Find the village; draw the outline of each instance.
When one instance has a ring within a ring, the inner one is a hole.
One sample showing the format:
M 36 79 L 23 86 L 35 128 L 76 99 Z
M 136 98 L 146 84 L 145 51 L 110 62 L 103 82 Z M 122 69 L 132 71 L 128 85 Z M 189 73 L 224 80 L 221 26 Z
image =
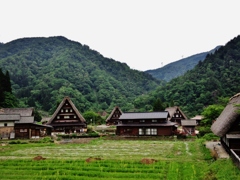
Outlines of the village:
M 81 135 L 87 133 L 88 127 L 86 121 L 69 97 L 64 97 L 64 98 L 48 121 L 41 124 L 36 123 L 34 120 L 34 108 L 4 108 L 0 109 L 0 135 L 2 140 L 7 139 L 39 139 L 47 136 L 54 137 L 58 135 L 69 135 L 73 134 L 82 136 Z M 106 120 L 106 124 L 101 127 L 115 127 L 114 135 L 121 137 L 136 137 L 140 138 L 144 137 L 183 136 L 196 136 L 199 132 L 195 129 L 200 123 L 203 118 L 199 115 L 190 119 L 188 119 L 178 106 L 170 107 L 166 108 L 165 111 L 155 112 L 122 112 L 120 107 L 116 106 L 109 115 Z M 216 121 L 212 125 L 211 129 L 219 138 L 219 142 L 212 143 L 210 148 L 215 150 L 219 153 L 219 157 L 223 154 L 229 154 L 235 163 L 236 162 L 238 167 L 240 167 L 240 162 L 239 158 L 240 152 L 240 117 L 236 110 L 235 104 L 240 104 L 240 94 L 237 94 L 231 98 L 229 103 Z

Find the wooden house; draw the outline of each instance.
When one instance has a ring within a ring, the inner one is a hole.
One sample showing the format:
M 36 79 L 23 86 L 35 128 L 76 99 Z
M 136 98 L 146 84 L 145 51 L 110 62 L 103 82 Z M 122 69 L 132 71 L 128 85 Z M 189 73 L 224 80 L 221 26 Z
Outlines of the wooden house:
M 47 123 L 47 125 L 49 125 L 53 127 L 53 133 L 60 133 L 64 134 L 75 133 L 81 133 L 86 131 L 87 125 L 85 120 L 69 97 L 65 97 L 59 105 L 54 113 L 50 119 Z
M 14 131 L 15 129 L 15 138 L 23 138 L 23 139 L 27 138 L 31 139 L 34 138 L 38 138 L 46 136 L 51 134 L 51 131 L 52 127 L 47 125 L 41 125 L 34 122 L 34 118 L 33 116 L 29 117 L 25 116 L 21 116 L 20 121 L 17 121 L 15 124 Z
M 181 120 L 185 120 L 188 119 L 186 115 L 181 111 L 180 107 L 176 106 L 172 107 L 169 107 L 164 110 L 169 112 L 169 121 L 176 123 L 181 126 Z
M 0 132 L 1 138 L 9 138 L 13 139 L 14 138 L 38 138 L 42 136 L 50 134 L 51 127 L 49 126 L 45 126 L 37 124 L 34 121 L 34 109 L 32 108 L 4 108 L 0 110 Z
M 20 120 L 20 115 L 18 114 L 11 115 L 7 114 L 0 114 L 0 138 L 2 139 L 6 139 L 10 138 L 11 133 L 12 134 L 14 135 L 14 128 L 15 122 Z
M 119 120 L 119 117 L 123 114 L 121 110 L 117 105 L 112 111 L 106 120 L 106 125 L 117 125 Z
M 182 133 L 186 135 L 191 135 L 195 136 L 196 134 L 195 128 L 197 125 L 196 120 L 181 120 L 182 129 Z
M 221 144 L 225 147 L 226 151 L 230 154 L 232 158 L 238 161 L 239 166 L 240 168 L 240 158 L 239 160 L 240 152 L 240 116 L 239 107 L 235 106 L 240 104 L 240 93 L 239 93 L 230 98 L 229 102 L 215 122 L 212 124 L 211 129 L 214 134 L 220 137 Z
M 176 131 L 177 127 L 176 128 L 176 123 L 171 123 L 173 122 L 168 121 L 169 115 L 168 111 L 163 111 L 161 112 L 155 112 L 135 113 L 124 113 L 119 117 L 119 121 L 117 126 L 116 133 L 117 135 L 126 136 L 167 136 L 174 135 Z

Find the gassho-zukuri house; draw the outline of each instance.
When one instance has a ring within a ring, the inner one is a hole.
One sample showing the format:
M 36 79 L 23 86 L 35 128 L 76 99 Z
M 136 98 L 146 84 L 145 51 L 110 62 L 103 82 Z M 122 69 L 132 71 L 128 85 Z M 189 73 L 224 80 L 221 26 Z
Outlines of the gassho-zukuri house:
M 52 132 L 54 134 L 63 134 L 78 133 L 82 133 L 87 131 L 87 125 L 86 121 L 75 106 L 74 104 L 69 97 L 65 97 L 59 105 L 50 119 L 47 123 L 47 125 L 49 125 L 53 127 Z
M 235 105 L 240 105 L 240 93 L 239 93 L 230 98 L 230 99 L 227 105 L 222 112 L 215 122 L 212 124 L 211 129 L 214 134 L 220 137 L 221 144 L 223 145 L 227 152 L 231 154 L 233 158 L 233 156 L 238 158 L 240 164 L 240 158 L 239 160 L 240 152 L 240 111 L 239 113 L 240 108 Z

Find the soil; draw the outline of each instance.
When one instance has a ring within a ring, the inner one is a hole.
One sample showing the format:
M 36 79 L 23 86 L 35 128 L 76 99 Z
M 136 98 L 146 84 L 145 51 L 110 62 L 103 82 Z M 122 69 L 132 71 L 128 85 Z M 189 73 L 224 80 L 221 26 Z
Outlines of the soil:
M 215 152 L 217 157 L 215 158 L 225 159 L 229 158 L 229 155 L 219 141 L 210 141 L 205 143 L 206 148 L 210 149 L 210 150 Z
M 90 157 L 86 159 L 86 162 L 89 163 L 94 161 L 103 160 L 100 158 L 94 158 Z
M 42 156 L 37 156 L 32 159 L 34 160 L 44 160 L 47 159 L 42 157 Z
M 144 158 L 141 160 L 142 165 L 143 164 L 152 164 L 153 163 L 158 161 L 154 159 Z

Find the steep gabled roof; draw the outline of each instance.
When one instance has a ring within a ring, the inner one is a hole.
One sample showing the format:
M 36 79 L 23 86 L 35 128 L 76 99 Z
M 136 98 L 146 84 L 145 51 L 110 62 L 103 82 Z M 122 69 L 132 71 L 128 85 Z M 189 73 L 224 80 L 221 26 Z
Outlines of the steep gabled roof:
M 130 119 L 159 119 L 168 118 L 169 116 L 169 112 L 167 111 L 163 111 L 159 112 L 137 112 L 139 113 L 133 112 L 128 112 L 124 113 L 120 116 L 119 120 Z
M 170 120 L 171 119 L 177 110 L 181 113 L 184 118 L 184 119 L 188 119 L 186 116 L 181 110 L 178 106 L 172 106 L 174 107 L 169 107 L 164 110 L 167 111 L 168 111 L 170 116 Z
M 81 121 L 81 122 L 85 122 L 86 121 L 83 116 L 82 116 L 78 110 L 75 106 L 74 104 L 69 97 L 64 97 L 64 98 L 61 103 L 60 103 L 58 107 L 55 111 L 51 118 L 50 119 L 47 123 L 47 124 L 51 124 L 51 123 L 55 117 L 56 117 L 58 113 L 61 109 L 66 101 L 68 101 L 78 117 Z
M 228 131 L 237 119 L 240 114 L 237 111 L 238 109 L 239 108 L 234 105 L 240 104 L 240 93 L 237 94 L 230 98 L 229 102 L 220 115 L 214 123 L 212 124 L 211 129 L 214 134 L 220 137 L 224 136 Z
M 121 114 L 122 116 L 123 113 L 119 107 L 117 106 L 116 105 L 106 120 L 107 121 L 109 121 L 112 117 L 116 110 L 120 110 L 119 111 Z
M 4 108 L 0 109 L 0 114 L 19 114 L 21 116 L 33 116 L 34 108 L 30 107 L 32 108 Z

